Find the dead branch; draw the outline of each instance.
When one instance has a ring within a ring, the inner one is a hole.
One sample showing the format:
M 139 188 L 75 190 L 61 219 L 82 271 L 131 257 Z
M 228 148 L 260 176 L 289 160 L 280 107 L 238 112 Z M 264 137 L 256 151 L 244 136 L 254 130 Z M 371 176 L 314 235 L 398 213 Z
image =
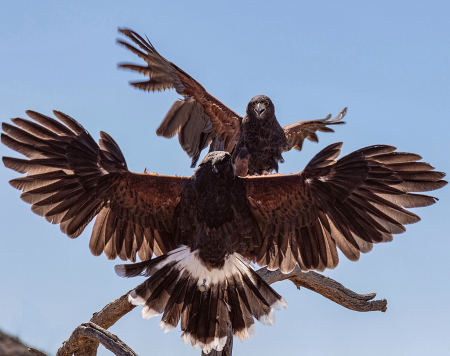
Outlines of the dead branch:
M 73 354 L 80 349 L 80 346 L 87 340 L 94 340 L 102 345 L 113 353 L 118 356 L 137 356 L 135 352 L 115 335 L 111 333 L 99 326 L 91 322 L 80 324 L 76 329 L 75 329 L 69 339 L 64 342 L 62 347 L 58 350 L 57 355 L 64 355 L 68 356 Z M 35 356 L 49 356 L 38 350 L 29 347 L 28 351 Z
M 69 356 L 76 352 L 82 343 L 87 339 L 92 339 L 96 340 L 113 353 L 118 356 L 137 356 L 135 352 L 130 348 L 115 335 L 111 333 L 99 326 L 91 322 L 87 323 L 84 323 L 77 327 L 69 338 L 58 351 L 57 355 L 65 355 Z
M 89 356 L 95 356 L 100 342 L 117 355 L 136 355 L 130 348 L 114 335 L 106 331 L 110 326 L 136 307 L 128 302 L 128 292 L 118 299 L 110 303 L 99 312 L 95 313 L 89 323 L 83 324 L 76 328 L 69 339 L 64 342 L 62 347 L 58 351 L 56 356 Z M 266 268 L 262 268 L 256 272 L 269 284 L 288 279 L 294 283 L 299 289 L 303 286 L 349 309 L 362 312 L 375 311 L 386 312 L 388 302 L 384 299 L 378 300 L 372 300 L 377 293 L 359 294 L 354 292 L 332 279 L 315 272 L 302 272 L 298 266 L 290 274 L 283 274 L 279 270 L 270 271 Z M 232 356 L 233 338 L 229 327 L 228 339 L 224 350 L 220 352 L 212 351 L 208 356 Z M 46 354 L 32 353 L 37 356 L 41 356 Z M 96 324 L 97 328 L 90 326 Z M 124 353 L 115 353 L 120 351 Z
M 32 348 L 28 348 L 28 352 L 35 356 L 48 356 L 48 355 L 36 349 Z
M 269 284 L 288 279 L 292 281 L 296 285 L 298 289 L 302 286 L 322 295 L 327 298 L 349 309 L 361 312 L 376 311 L 386 312 L 387 308 L 387 301 L 384 299 L 372 301 L 377 293 L 361 294 L 357 294 L 336 281 L 313 271 L 303 273 L 297 265 L 294 270 L 288 274 L 283 274 L 280 270 L 270 271 L 265 267 L 258 270 L 257 273 Z
M 113 325 L 122 317 L 130 311 L 137 307 L 128 302 L 128 294 L 132 291 L 129 291 L 119 298 L 105 306 L 101 311 L 94 313 L 92 319 L 91 317 L 90 322 L 94 323 L 105 329 L 109 329 Z M 74 351 L 75 356 L 96 356 L 99 343 L 96 339 L 87 339 Z M 56 356 L 68 356 L 70 355 L 60 353 L 61 347 Z

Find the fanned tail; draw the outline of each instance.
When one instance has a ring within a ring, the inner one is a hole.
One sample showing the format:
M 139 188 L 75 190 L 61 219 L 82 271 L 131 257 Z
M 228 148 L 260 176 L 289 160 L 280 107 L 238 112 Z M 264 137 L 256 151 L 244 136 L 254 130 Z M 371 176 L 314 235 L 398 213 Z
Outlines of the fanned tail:
M 250 339 L 255 331 L 254 318 L 265 324 L 274 325 L 274 309 L 279 309 L 280 303 L 284 308 L 288 306 L 283 298 L 255 273 L 239 254 L 235 253 L 228 256 L 222 268 L 209 268 L 200 260 L 198 251 L 191 252 L 189 247 L 184 246 L 151 261 L 127 265 L 116 265 L 116 273 L 124 278 L 140 275 L 151 277 L 132 291 L 129 296 L 129 301 L 136 305 L 144 305 L 142 312 L 143 318 L 149 318 L 163 313 L 160 328 L 166 327 L 165 332 L 173 330 L 181 319 L 182 340 L 186 343 L 191 343 L 194 348 L 202 347 L 204 353 L 208 353 L 212 350 L 222 351 L 227 338 L 228 324 L 230 324 L 234 335 L 242 341 L 246 338 Z

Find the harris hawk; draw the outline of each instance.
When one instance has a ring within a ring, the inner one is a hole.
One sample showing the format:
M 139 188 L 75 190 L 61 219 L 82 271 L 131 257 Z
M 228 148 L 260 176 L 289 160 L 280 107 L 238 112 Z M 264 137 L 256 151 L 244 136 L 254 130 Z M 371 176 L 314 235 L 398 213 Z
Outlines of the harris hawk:
M 346 107 L 333 120 L 330 115 L 322 119 L 296 122 L 282 128 L 276 119 L 274 105 L 270 98 L 264 95 L 259 95 L 252 98 L 246 107 L 246 114 L 243 118 L 205 90 L 203 86 L 183 70 L 160 55 L 149 41 L 144 39 L 134 31 L 127 29 L 118 30 L 141 48 L 139 49 L 120 39 L 116 41 L 146 61 L 147 66 L 125 63 L 119 64 L 120 68 L 136 71 L 149 77 L 148 81 L 130 82 L 133 87 L 148 91 L 159 91 L 173 88 L 184 97 L 173 104 L 156 132 L 158 136 L 170 138 L 177 134 L 182 148 L 192 159 L 191 168 L 195 167 L 202 151 L 209 146 L 211 151 L 226 151 L 230 153 L 240 175 L 264 174 L 273 171 L 278 172 L 278 162 L 284 162 L 282 154 L 294 148 L 301 151 L 305 138 L 318 143 L 317 132 L 335 132 L 328 126 L 343 124 L 342 118 L 346 115 Z M 246 166 L 247 170 L 239 168 L 241 164 Z
M 138 255 L 142 262 L 115 266 L 117 274 L 126 277 L 142 276 L 149 277 L 129 294 L 130 303 L 144 306 L 141 313 L 145 319 L 162 314 L 161 327 L 171 330 L 181 321 L 182 341 L 202 348 L 205 353 L 224 348 L 229 324 L 238 339 L 251 338 L 254 332 L 254 318 L 271 325 L 274 321 L 274 309 L 288 306 L 283 298 L 258 276 L 249 264 L 248 259 L 262 266 L 288 273 L 298 264 L 303 271 L 335 268 L 339 262 L 338 249 L 352 261 L 358 260 L 361 252 L 369 252 L 375 243 L 391 241 L 394 234 L 405 232 L 404 225 L 418 222 L 420 218 L 405 208 L 430 206 L 436 202 L 437 198 L 416 193 L 438 189 L 447 184 L 444 173 L 437 172 L 417 154 L 397 152 L 395 147 L 384 145 L 369 146 L 337 159 L 342 143 L 335 143 L 320 151 L 300 173 L 242 177 L 236 176 L 231 154 L 222 151 L 207 153 L 192 177 L 182 177 L 130 172 L 118 144 L 107 134 L 101 131 L 98 145 L 78 122 L 61 112 L 54 111 L 57 120 L 32 111 L 26 111 L 31 120 L 18 118 L 12 119 L 13 124 L 3 123 L 1 139 L 5 145 L 23 155 L 25 159 L 3 157 L 4 166 L 26 175 L 9 181 L 13 187 L 23 191 L 21 198 L 32 206 L 32 211 L 54 224 L 59 224 L 62 232 L 73 238 L 79 237 L 90 221 L 96 218 L 89 245 L 92 254 L 135 262 Z

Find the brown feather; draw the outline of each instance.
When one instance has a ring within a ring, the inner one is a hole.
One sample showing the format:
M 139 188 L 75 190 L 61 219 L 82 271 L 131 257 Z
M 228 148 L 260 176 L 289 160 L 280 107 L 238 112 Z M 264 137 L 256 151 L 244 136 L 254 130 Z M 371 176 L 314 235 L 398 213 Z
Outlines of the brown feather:
M 171 230 L 172 219 L 186 178 L 132 173 L 128 171 L 124 157 L 117 143 L 107 133 L 101 133 L 101 138 L 98 145 L 81 125 L 68 115 L 55 111 L 55 115 L 59 121 L 32 111 L 27 111 L 27 115 L 36 122 L 18 118 L 12 120 L 14 125 L 3 123 L 2 143 L 24 155 L 29 159 L 2 157 L 6 167 L 29 175 L 11 181 L 12 186 L 23 191 L 21 198 L 32 206 L 32 211 L 46 218 L 49 222 L 60 225 L 61 230 L 72 238 L 79 236 L 91 220 L 101 212 L 99 223 L 94 225 L 90 249 L 96 256 L 104 250 L 108 258 L 113 259 L 117 256 L 134 261 L 137 253 L 146 258 L 150 258 L 154 247 L 144 242 L 144 233 L 153 236 L 153 229 Z M 161 239 L 155 248 L 160 252 L 175 244 L 166 242 Z M 163 239 L 172 239 L 171 233 L 166 232 Z M 139 254 L 140 247 L 145 250 Z M 139 227 L 140 223 L 147 224 Z
M 338 143 L 329 146 L 317 154 L 300 174 L 263 176 L 246 178 L 246 193 L 249 205 L 257 221 L 265 221 L 261 226 L 265 240 L 257 250 L 256 262 L 262 266 L 267 265 L 269 269 L 275 269 L 282 266 L 283 271 L 287 270 L 288 260 L 293 256 L 302 269 L 311 269 L 334 268 L 338 262 L 335 243 L 346 257 L 355 261 L 359 259 L 360 252 L 366 253 L 372 249 L 374 243 L 392 241 L 392 234 L 405 232 L 404 224 L 417 223 L 421 218 L 404 208 L 433 205 L 437 198 L 410 192 L 438 189 L 448 183 L 442 180 L 444 173 L 432 171 L 433 167 L 426 163 L 416 161 L 422 157 L 416 154 L 395 152 L 395 147 L 383 145 L 371 146 L 355 151 L 335 161 L 342 144 Z M 276 241 L 267 236 L 287 229 L 295 232 L 293 239 L 289 240 L 289 234 L 280 234 L 284 240 Z M 278 253 L 278 246 L 285 246 L 290 240 L 291 255 L 283 248 L 283 253 Z

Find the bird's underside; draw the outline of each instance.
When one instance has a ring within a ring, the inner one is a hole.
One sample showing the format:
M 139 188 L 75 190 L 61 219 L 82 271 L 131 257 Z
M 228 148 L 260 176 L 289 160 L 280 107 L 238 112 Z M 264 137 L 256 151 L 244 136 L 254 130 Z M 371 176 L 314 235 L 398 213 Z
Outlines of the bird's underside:
M 144 39 L 134 31 L 127 29 L 119 29 L 119 31 L 133 41 L 139 48 L 119 39 L 117 42 L 136 54 L 146 62 L 147 66 L 125 63 L 119 64 L 120 68 L 136 71 L 149 77 L 148 81 L 131 82 L 130 84 L 139 89 L 149 91 L 158 91 L 174 88 L 183 98 L 173 104 L 166 116 L 157 130 L 157 135 L 170 138 L 177 134 L 182 148 L 192 159 L 191 167 L 195 167 L 200 155 L 201 151 L 209 146 L 210 151 L 224 150 L 233 155 L 233 161 L 245 146 L 249 156 L 248 174 L 261 174 L 273 171 L 278 171 L 278 163 L 283 162 L 282 153 L 293 149 L 301 150 L 305 139 L 318 142 L 317 132 L 335 132 L 328 126 L 343 124 L 342 118 L 346 115 L 346 108 L 339 113 L 333 120 L 330 115 L 322 119 L 296 122 L 284 127 L 280 126 L 275 116 L 273 102 L 266 96 L 259 95 L 252 98 L 246 109 L 246 115 L 242 117 L 229 108 L 205 90 L 202 85 L 177 66 L 160 55 L 149 41 Z M 239 172 L 246 171 L 237 167 Z
M 65 114 L 55 111 L 56 120 L 33 111 L 27 111 L 30 120 L 15 118 L 12 124 L 3 123 L 2 143 L 27 158 L 2 157 L 5 166 L 26 175 L 9 181 L 12 186 L 23 191 L 21 198 L 32 206 L 32 211 L 54 224 L 59 224 L 62 232 L 73 238 L 79 236 L 91 220 L 95 219 L 89 246 L 94 255 L 104 254 L 110 259 L 119 258 L 135 262 L 138 255 L 142 262 L 116 266 L 118 275 L 129 277 L 141 275 L 149 277 L 130 294 L 130 302 L 143 306 L 143 317 L 148 318 L 162 313 L 161 325 L 170 330 L 181 321 L 182 339 L 206 351 L 223 349 L 228 324 L 239 339 L 250 338 L 254 332 L 254 318 L 271 325 L 274 320 L 273 309 L 286 305 L 284 299 L 262 280 L 249 265 L 248 259 L 262 266 L 288 273 L 297 265 L 304 271 L 335 268 L 339 261 L 337 248 L 352 261 L 358 260 L 361 252 L 369 252 L 376 243 L 391 241 L 394 234 L 405 232 L 405 224 L 416 223 L 421 219 L 407 208 L 430 206 L 438 199 L 417 193 L 439 189 L 448 183 L 441 179 L 446 175 L 436 171 L 417 154 L 397 152 L 395 147 L 383 145 L 369 146 L 337 159 L 342 143 L 335 143 L 320 151 L 300 173 L 287 175 L 275 174 L 242 178 L 235 175 L 231 154 L 224 152 L 211 152 L 205 157 L 192 177 L 183 177 L 131 172 L 117 143 L 103 131 L 98 145 L 80 124 Z

